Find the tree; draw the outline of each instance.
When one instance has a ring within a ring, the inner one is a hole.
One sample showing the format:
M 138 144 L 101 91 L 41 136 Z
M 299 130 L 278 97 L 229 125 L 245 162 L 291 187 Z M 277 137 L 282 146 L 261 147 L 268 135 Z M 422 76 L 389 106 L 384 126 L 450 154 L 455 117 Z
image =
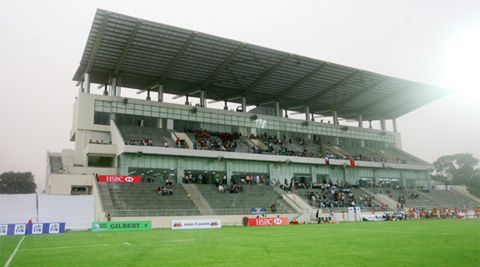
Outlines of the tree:
M 473 155 L 468 153 L 457 154 L 442 156 L 436 160 L 433 164 L 435 168 L 432 174 L 433 179 L 448 183 L 460 185 L 465 185 L 470 193 L 479 197 L 480 197 L 480 170 L 478 167 L 479 160 L 473 157 Z
M 11 171 L 0 174 L 0 194 L 14 194 L 31 193 L 35 193 L 37 187 L 34 181 L 34 175 L 30 172 L 15 172 Z

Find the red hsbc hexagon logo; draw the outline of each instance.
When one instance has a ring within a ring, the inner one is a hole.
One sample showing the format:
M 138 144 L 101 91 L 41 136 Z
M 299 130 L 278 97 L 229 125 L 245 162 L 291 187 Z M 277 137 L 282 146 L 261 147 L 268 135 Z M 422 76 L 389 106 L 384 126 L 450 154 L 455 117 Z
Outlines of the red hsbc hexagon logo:
M 125 182 L 129 182 L 130 183 L 134 181 L 134 178 L 130 176 L 126 176 L 128 177 L 125 177 Z

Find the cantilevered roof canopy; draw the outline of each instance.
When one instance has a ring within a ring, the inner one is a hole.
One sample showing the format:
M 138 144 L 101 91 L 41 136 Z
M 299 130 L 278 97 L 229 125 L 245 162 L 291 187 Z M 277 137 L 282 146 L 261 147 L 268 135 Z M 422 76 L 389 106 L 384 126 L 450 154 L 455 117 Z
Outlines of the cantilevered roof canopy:
M 205 90 L 207 97 L 211 99 L 222 100 L 245 96 L 249 105 L 258 105 L 276 101 L 280 103 L 281 108 L 298 110 L 307 104 L 312 112 L 328 115 L 335 109 L 339 117 L 354 118 L 360 113 L 364 119 L 395 118 L 409 112 L 444 95 L 445 91 L 422 84 L 284 52 L 184 29 L 131 17 L 103 10 L 97 10 L 82 58 L 73 80 L 78 81 L 83 80 L 84 74 L 90 73 L 90 82 L 104 84 L 115 76 L 123 88 L 148 89 L 157 84 L 163 84 L 164 92 L 180 95 L 199 90 Z

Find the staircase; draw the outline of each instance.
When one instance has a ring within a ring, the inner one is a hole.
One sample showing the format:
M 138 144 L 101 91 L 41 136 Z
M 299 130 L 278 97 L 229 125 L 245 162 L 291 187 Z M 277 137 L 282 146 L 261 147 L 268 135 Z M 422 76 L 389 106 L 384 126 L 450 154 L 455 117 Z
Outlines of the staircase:
M 215 213 L 211 206 L 203 196 L 202 194 L 195 185 L 196 184 L 183 184 L 183 187 L 189 197 L 193 202 L 197 208 L 200 212 L 201 215 L 214 215 Z

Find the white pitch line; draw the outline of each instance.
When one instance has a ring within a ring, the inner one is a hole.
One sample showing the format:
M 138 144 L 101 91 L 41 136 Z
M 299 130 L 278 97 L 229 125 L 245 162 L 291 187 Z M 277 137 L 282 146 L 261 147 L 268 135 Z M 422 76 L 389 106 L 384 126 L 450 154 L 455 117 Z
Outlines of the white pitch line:
M 7 261 L 4 266 L 4 267 L 8 267 L 16 254 L 21 244 L 25 238 L 26 236 L 24 235 L 21 239 L 17 245 L 15 249 L 12 253 Z
M 108 246 L 111 244 L 90 244 L 86 245 L 69 246 L 51 247 L 41 247 L 27 248 L 21 249 L 21 251 L 34 250 L 46 250 L 65 249 L 72 249 L 76 248 L 95 247 L 104 246 Z

